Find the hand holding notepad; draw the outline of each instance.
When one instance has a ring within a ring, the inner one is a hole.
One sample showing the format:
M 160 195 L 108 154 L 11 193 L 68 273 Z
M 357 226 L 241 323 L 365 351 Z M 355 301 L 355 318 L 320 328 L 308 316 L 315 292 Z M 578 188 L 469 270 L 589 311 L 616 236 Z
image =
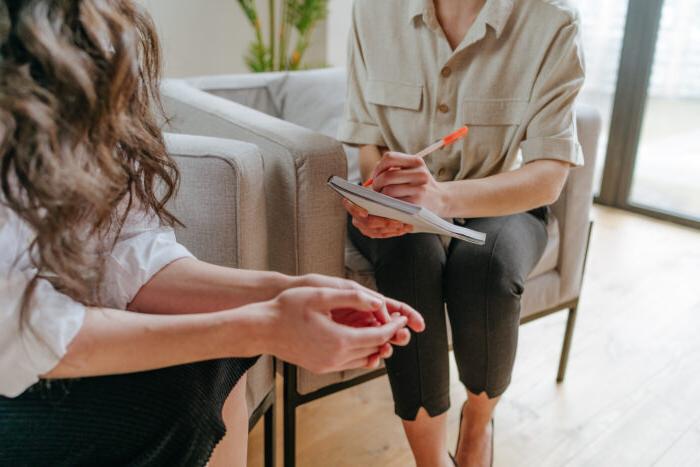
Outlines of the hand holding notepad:
M 412 233 L 431 233 L 448 236 L 472 243 L 481 245 L 485 244 L 486 234 L 470 229 L 456 225 L 443 219 L 428 209 L 390 197 L 361 186 L 353 184 L 339 177 L 335 176 L 328 180 L 328 185 L 346 199 L 365 210 L 372 216 L 382 217 L 413 226 Z
M 421 170 L 428 172 L 422 160 L 426 156 L 463 138 L 469 133 L 466 126 L 427 147 L 414 156 L 399 154 L 390 154 L 388 159 L 386 155 L 374 170 L 375 177 L 371 177 L 363 186 L 354 185 L 339 177 L 332 177 L 328 183 L 330 187 L 343 196 L 346 200 L 362 209 L 369 215 L 392 221 L 399 226 L 395 234 L 400 235 L 407 233 L 432 233 L 448 236 L 476 244 L 485 244 L 485 234 L 459 226 L 445 220 L 424 206 L 419 206 L 375 191 L 369 188 L 374 184 L 375 178 L 392 171 L 391 178 L 396 179 L 393 175 L 404 169 L 415 169 L 418 161 Z M 407 191 L 400 184 L 387 184 L 382 192 L 390 192 Z M 386 232 L 380 232 L 378 238 L 386 238 Z M 398 193 L 397 197 L 411 198 Z M 430 176 L 434 189 L 437 185 Z M 390 229 L 388 237 L 394 235 Z M 412 230 L 407 230 L 407 225 Z M 423 197 L 426 191 L 422 193 Z

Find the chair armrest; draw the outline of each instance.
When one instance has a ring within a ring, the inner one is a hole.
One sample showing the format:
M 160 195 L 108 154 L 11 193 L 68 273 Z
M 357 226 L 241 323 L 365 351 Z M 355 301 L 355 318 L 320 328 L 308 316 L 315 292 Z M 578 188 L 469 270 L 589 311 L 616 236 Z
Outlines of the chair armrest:
M 172 118 L 168 125 L 168 131 L 242 140 L 256 145 L 262 153 L 264 170 L 264 187 L 267 198 L 268 242 L 269 262 L 271 269 L 290 274 L 302 274 L 312 272 L 340 276 L 344 274 L 343 248 L 345 235 L 346 215 L 337 197 L 325 184 L 331 175 L 346 176 L 346 163 L 342 145 L 333 139 L 199 90 L 182 81 L 172 80 L 163 83 L 161 91 L 166 113 Z
M 267 255 L 265 203 L 265 194 L 260 182 L 263 178 L 263 162 L 259 151 L 254 145 L 236 141 L 188 135 L 169 134 L 165 133 L 167 149 L 176 162 L 181 172 L 181 184 L 177 195 L 170 203 L 169 207 L 185 227 L 175 227 L 176 235 L 179 241 L 201 260 L 229 267 L 263 270 L 267 268 Z
M 572 169 L 565 187 L 559 200 L 552 206 L 552 210 L 558 221 L 561 235 L 558 268 L 560 275 L 560 297 L 562 304 L 578 297 L 580 293 L 589 228 L 591 207 L 593 198 L 593 181 L 598 149 L 598 145 L 601 128 L 601 117 L 596 109 L 580 105 L 577 109 L 577 132 L 584 156 L 585 166 Z

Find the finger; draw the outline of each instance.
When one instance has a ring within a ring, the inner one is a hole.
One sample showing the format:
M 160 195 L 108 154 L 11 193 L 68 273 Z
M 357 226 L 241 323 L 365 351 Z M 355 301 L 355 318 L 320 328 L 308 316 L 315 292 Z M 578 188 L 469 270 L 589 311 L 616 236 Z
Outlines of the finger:
M 386 218 L 375 216 L 369 216 L 365 218 L 361 218 L 353 217 L 352 224 L 359 229 L 387 229 L 398 228 L 404 224 L 397 221 L 391 220 Z
M 390 358 L 393 354 L 393 347 L 391 344 L 387 343 L 382 346 L 379 350 L 378 355 L 381 359 L 386 359 Z
M 337 369 L 337 371 L 343 371 L 363 368 L 370 369 L 374 369 L 378 367 L 380 362 L 380 357 L 376 354 L 366 357 L 357 359 L 341 365 Z
M 403 184 L 416 185 L 422 185 L 428 182 L 430 176 L 428 170 L 421 168 L 413 168 L 415 169 L 392 170 L 388 170 L 378 175 L 374 182 L 373 186 L 375 190 L 380 191 L 387 186 Z
M 358 228 L 365 236 L 374 238 L 379 237 L 396 236 L 411 232 L 411 229 L 404 227 L 396 229 L 380 229 Z
M 360 207 L 346 199 L 343 199 L 342 202 L 347 211 L 354 217 L 364 218 L 368 217 L 368 212 L 364 209 Z
M 408 327 L 416 332 L 422 332 L 425 328 L 425 323 L 424 319 L 420 313 L 410 306 L 400 301 L 389 298 L 385 298 L 386 307 L 391 315 L 398 313 L 398 314 L 404 316 L 408 319 Z
M 374 312 L 372 318 L 365 316 L 365 321 L 372 325 L 382 325 L 388 323 L 391 319 L 391 317 L 387 307 L 383 305 L 380 309 Z M 357 290 L 372 296 L 384 303 L 384 298 L 382 295 L 375 291 L 362 286 L 352 281 L 347 281 L 350 285 L 349 288 L 353 290 Z
M 377 298 L 382 301 L 384 301 L 385 297 L 377 291 L 364 286 L 352 280 L 348 279 L 334 278 L 337 279 L 338 286 L 337 287 L 341 289 L 352 290 L 358 290 L 368 294 Z M 387 320 L 390 319 L 387 309 Z
M 394 168 L 413 168 L 418 167 L 423 164 L 423 160 L 420 158 L 413 155 L 409 155 L 396 152 L 387 152 L 382 157 L 382 158 L 375 168 L 372 174 L 372 178 L 376 178 L 385 171 Z
M 370 369 L 375 369 L 379 367 L 381 359 L 380 359 L 379 355 L 376 354 L 369 357 L 365 366 L 365 368 Z
M 352 309 L 356 311 L 372 313 L 381 309 L 384 305 L 384 300 L 362 290 L 344 289 L 320 288 L 316 290 L 315 301 L 321 308 L 330 312 L 341 309 Z
M 389 349 L 393 347 L 389 342 L 378 347 L 374 346 L 370 347 L 357 349 L 350 351 L 346 352 L 344 356 L 343 363 L 355 361 L 362 358 L 368 358 L 373 355 L 377 355 L 382 358 L 386 358 L 381 355 L 390 355 L 394 351 Z
M 368 212 L 363 208 L 357 205 L 346 199 L 343 199 L 342 201 L 347 211 L 354 217 L 364 218 L 368 216 Z
M 424 188 L 424 187 L 418 185 L 402 184 L 400 185 L 393 185 L 385 186 L 381 191 L 382 194 L 395 198 L 404 200 L 407 199 L 416 199 L 420 195 Z
M 382 324 L 373 314 L 354 311 L 353 309 L 351 313 L 338 314 L 335 310 L 332 313 L 332 319 L 337 323 L 353 327 L 369 327 L 378 326 Z
M 395 220 L 377 216 L 373 216 L 369 215 L 365 220 L 365 225 L 371 228 L 385 228 L 389 229 L 393 228 L 397 228 L 403 224 L 400 222 Z
M 351 345 L 358 347 L 379 346 L 389 342 L 398 331 L 400 329 L 406 326 L 408 319 L 404 316 L 393 317 L 393 319 L 388 323 L 379 327 L 356 329 L 358 328 L 350 328 L 349 333 Z
M 411 231 L 402 229 L 401 230 L 389 231 L 383 231 L 371 230 L 361 232 L 367 237 L 377 239 L 385 239 L 399 237 L 405 235 Z
M 383 306 L 382 309 L 374 313 L 374 316 L 379 325 L 387 324 L 391 319 L 390 315 L 386 306 Z
M 402 346 L 406 346 L 410 342 L 411 336 L 410 332 L 405 328 L 401 329 L 395 334 L 390 342 L 393 345 Z

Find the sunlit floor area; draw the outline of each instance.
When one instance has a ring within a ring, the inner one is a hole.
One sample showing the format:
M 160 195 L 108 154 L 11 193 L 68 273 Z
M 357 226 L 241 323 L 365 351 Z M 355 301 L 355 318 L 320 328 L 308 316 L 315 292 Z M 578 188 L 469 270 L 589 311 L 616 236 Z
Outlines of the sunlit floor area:
M 535 466 L 700 466 L 700 232 L 615 210 L 597 207 L 594 211 L 595 225 L 570 362 L 565 382 L 557 386 L 555 378 L 565 323 L 564 312 L 523 326 L 513 384 L 504 397 L 496 415 L 496 467 Z M 366 466 L 399 467 L 414 465 L 398 419 L 394 415 L 388 381 L 384 377 L 312 403 L 299 409 L 297 465 L 304 467 Z M 449 415 L 451 447 L 456 441 L 459 409 L 466 395 L 452 371 L 452 408 Z M 262 466 L 262 427 L 260 423 L 250 435 L 250 466 Z M 278 410 L 278 465 L 281 465 L 281 418 Z

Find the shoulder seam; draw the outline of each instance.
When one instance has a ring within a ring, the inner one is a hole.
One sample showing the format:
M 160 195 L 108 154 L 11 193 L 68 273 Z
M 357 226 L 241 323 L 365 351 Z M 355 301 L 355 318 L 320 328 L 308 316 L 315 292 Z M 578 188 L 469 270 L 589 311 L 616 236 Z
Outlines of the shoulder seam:
M 569 5 L 569 2 L 560 0 L 556 1 L 548 0 L 534 0 L 534 1 L 554 10 L 564 18 L 565 18 L 568 24 L 576 23 L 580 22 L 579 10 L 572 5 Z

